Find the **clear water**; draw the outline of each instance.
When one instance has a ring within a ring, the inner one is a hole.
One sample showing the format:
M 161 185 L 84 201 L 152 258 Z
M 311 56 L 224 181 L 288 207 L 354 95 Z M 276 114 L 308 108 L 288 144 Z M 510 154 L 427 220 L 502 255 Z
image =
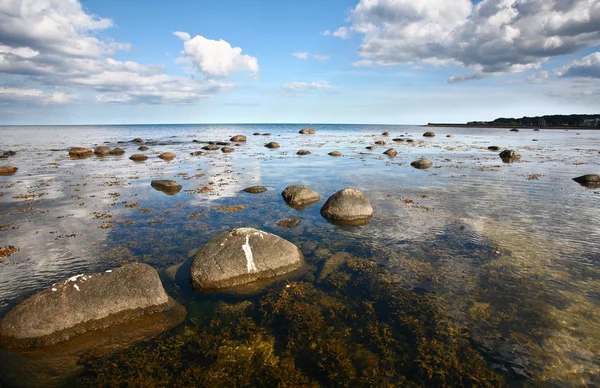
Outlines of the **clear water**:
M 600 189 L 586 188 L 572 181 L 573 177 L 600 172 L 600 131 L 522 130 L 516 134 L 505 129 L 435 128 L 436 138 L 421 137 L 428 128 L 412 126 L 314 125 L 316 135 L 298 135 L 302 125 L 144 125 L 132 126 L 0 127 L 0 151 L 15 150 L 17 155 L 0 160 L 0 165 L 14 165 L 20 169 L 14 176 L 0 176 L 0 246 L 11 245 L 20 249 L 0 262 L 0 316 L 28 296 L 47 287 L 58 280 L 85 272 L 102 271 L 130 261 L 144 261 L 165 272 L 170 266 L 185 262 L 193 251 L 218 234 L 235 227 L 248 226 L 270 231 L 297 244 L 306 256 L 324 256 L 344 252 L 374 259 L 397 274 L 407 288 L 435 295 L 441 307 L 472 333 L 491 364 L 503 363 L 502 369 L 515 368 L 536 380 L 582 384 L 598 378 L 600 343 Z M 370 224 L 362 227 L 338 227 L 322 219 L 318 211 L 330 194 L 347 187 L 359 188 L 371 201 L 376 212 Z M 323 195 L 320 203 L 300 211 L 287 207 L 279 195 L 283 189 L 293 184 L 304 184 Z M 70 146 L 92 147 L 98 145 L 125 148 L 125 155 L 71 160 L 67 151 Z M 231 155 L 211 150 L 200 156 L 190 156 L 208 141 L 225 141 L 237 133 L 248 137 Z M 171 293 L 194 314 L 203 299 L 181 285 Z M 184 189 L 171 197 L 150 187 L 152 179 L 176 179 Z M 522 156 L 519 162 L 503 163 L 497 153 L 486 150 L 491 145 L 517 150 Z M 277 227 L 276 220 L 299 216 L 303 223 L 292 229 Z M 424 171 L 409 166 L 418 157 L 428 157 L 435 165 Z M 265 185 L 269 191 L 256 195 L 242 193 L 243 187 Z M 139 137 L 151 143 L 148 151 L 137 151 L 139 145 L 129 140 Z M 150 159 L 139 164 L 128 159 L 134 153 L 146 153 Z M 172 162 L 159 159 L 157 154 L 168 151 L 178 155 Z M 393 159 L 382 154 L 390 146 L 399 152 Z M 238 212 L 222 211 L 227 206 L 245 206 Z M 282 148 L 268 149 L 263 145 L 273 140 Z M 298 149 L 311 150 L 311 156 L 296 156 Z M 367 150 L 377 140 L 385 140 L 386 144 Z M 392 142 L 401 135 L 415 142 Z M 342 152 L 342 157 L 327 156 L 333 150 Z M 272 136 L 252 136 L 255 131 Z M 380 136 L 386 130 L 391 137 Z

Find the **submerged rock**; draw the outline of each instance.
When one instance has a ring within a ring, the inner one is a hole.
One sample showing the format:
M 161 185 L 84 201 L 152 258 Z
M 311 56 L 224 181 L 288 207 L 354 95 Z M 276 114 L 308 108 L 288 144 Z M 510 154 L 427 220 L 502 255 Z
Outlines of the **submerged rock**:
M 586 175 L 580 176 L 572 179 L 574 180 L 574 181 L 584 186 L 595 188 L 596 188 L 600 187 L 600 175 L 594 174 L 588 174 Z
M 424 133 L 423 136 L 426 137 L 435 137 L 435 133 L 432 131 L 428 131 Z
M 503 150 L 499 155 L 503 162 L 508 163 L 518 160 L 521 156 L 519 153 L 513 150 Z
M 18 168 L 14 166 L 0 166 L 0 175 L 11 175 L 17 172 Z
M 197 290 L 204 291 L 223 289 L 246 284 L 287 274 L 301 267 L 303 263 L 303 255 L 294 244 L 275 235 L 252 228 L 237 228 L 221 234 L 199 249 L 195 256 L 191 266 L 191 283 Z
M 149 149 L 149 147 L 145 146 L 142 146 L 138 147 L 138 150 L 141 151 L 145 151 Z
M 337 192 L 330 197 L 323 206 L 320 211 L 321 215 L 328 220 L 335 223 L 347 224 L 366 224 L 371 218 L 373 213 L 373 209 L 371 204 L 367 197 L 360 191 L 352 188 L 347 188 Z
M 103 156 L 108 155 L 111 153 L 111 149 L 109 147 L 105 146 L 99 146 L 94 149 L 94 154 L 96 154 L 98 156 Z
M 288 219 L 283 219 L 276 222 L 276 225 L 283 227 L 291 228 L 296 226 L 300 224 L 301 223 L 301 219 L 299 218 L 286 218 Z
M 173 195 L 178 193 L 182 188 L 180 184 L 173 180 L 154 180 L 150 183 L 152 187 L 157 190 L 165 193 L 169 195 Z
M 297 155 L 302 155 L 300 156 L 307 155 L 311 154 L 311 152 L 307 150 L 299 150 L 297 153 Z
M 92 149 L 80 147 L 71 147 L 69 151 L 69 155 L 72 157 L 84 157 L 91 156 L 93 153 Z
M 275 148 L 279 148 L 281 146 L 278 143 L 274 142 L 270 142 L 266 144 L 265 143 L 265 147 L 273 149 Z
M 157 156 L 161 159 L 166 160 L 171 160 L 175 158 L 176 156 L 174 153 L 170 152 L 165 152 Z
M 100 329 L 128 321 L 141 316 L 170 310 L 177 305 L 167 294 L 155 269 L 146 264 L 133 263 L 111 271 L 86 275 L 78 275 L 55 283 L 51 288 L 29 297 L 7 313 L 0 323 L 0 345 L 11 348 L 17 348 L 56 344 L 86 332 Z
M 242 135 L 236 135 L 231 138 L 230 141 L 235 142 L 246 142 L 247 140 L 246 136 Z
M 146 155 L 142 154 L 132 154 L 129 159 L 135 161 L 144 161 L 148 159 L 148 158 Z
M 328 155 L 336 157 L 342 156 L 342 153 L 338 151 L 333 151 L 328 154 Z
M 397 155 L 397 151 L 393 148 L 389 148 L 391 149 L 386 150 L 383 154 L 390 156 L 395 156 Z
M 411 163 L 411 166 L 418 169 L 426 169 L 432 167 L 433 163 L 429 160 L 424 158 L 419 158 Z
M 283 190 L 281 194 L 286 203 L 292 206 L 297 207 L 306 207 L 315 203 L 320 200 L 320 194 L 303 185 L 292 185 Z
M 299 131 L 300 134 L 315 134 L 315 130 L 312 128 L 304 128 Z
M 267 191 L 267 189 L 266 187 L 257 185 L 258 186 L 254 186 L 248 187 L 242 190 L 243 191 L 248 193 L 255 194 L 261 193 Z
M 123 155 L 125 152 L 125 150 L 121 148 L 117 147 L 113 149 L 110 152 L 111 155 Z

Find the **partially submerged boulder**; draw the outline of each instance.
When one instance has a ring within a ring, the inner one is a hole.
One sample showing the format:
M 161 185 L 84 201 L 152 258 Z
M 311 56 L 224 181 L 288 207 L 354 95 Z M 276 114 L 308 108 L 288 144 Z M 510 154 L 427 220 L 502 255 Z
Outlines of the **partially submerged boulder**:
M 574 180 L 574 181 L 582 185 L 587 187 L 596 188 L 600 187 L 600 175 L 594 174 L 588 174 L 586 175 L 580 176 L 572 179 Z
M 221 148 L 221 151 L 224 153 L 230 153 L 235 151 L 235 148 L 231 147 L 226 147 L 228 146 Z
M 69 151 L 69 156 L 74 157 L 87 157 L 93 155 L 93 151 L 92 150 L 88 148 L 78 147 L 71 147 Z
M 292 243 L 275 235 L 252 228 L 237 228 L 221 234 L 199 249 L 195 256 L 191 266 L 191 281 L 194 288 L 200 291 L 208 291 L 224 289 L 254 282 L 258 280 L 271 278 L 284 275 L 300 268 L 303 264 L 303 256 L 299 249 Z
M 110 152 L 111 155 L 123 155 L 125 152 L 125 150 L 121 148 L 117 147 L 113 149 Z
M 242 135 L 236 135 L 231 138 L 230 141 L 235 142 L 246 142 L 247 140 L 246 136 Z
M 260 186 L 256 185 L 258 186 L 253 186 L 245 188 L 242 191 L 253 194 L 256 194 L 261 193 L 267 191 L 267 188 L 263 186 Z
M 513 128 L 509 131 L 514 132 L 519 132 L 519 129 L 515 128 Z
M 321 215 L 328 220 L 334 223 L 345 224 L 354 224 L 358 225 L 365 224 L 370 221 L 373 213 L 373 209 L 371 204 L 367 197 L 360 191 L 352 188 L 348 188 L 339 191 L 332 195 L 323 206 L 320 211 Z
M 338 151 L 333 151 L 328 154 L 328 155 L 336 157 L 338 157 L 342 156 L 342 153 Z
M 379 140 L 374 142 L 376 145 L 385 145 L 385 141 L 382 140 Z
M 297 155 L 298 155 L 302 156 L 311 154 L 311 152 L 307 150 L 302 150 L 304 149 L 297 151 Z
M 132 154 L 129 159 L 135 161 L 144 161 L 148 159 L 148 158 L 146 155 L 142 154 Z
M 388 131 L 384 132 L 383 131 L 382 136 L 390 136 L 390 132 L 386 132 Z
M 171 160 L 175 158 L 176 156 L 174 153 L 170 152 L 166 152 L 162 153 L 158 156 L 160 159 L 167 160 Z
M 110 154 L 111 153 L 111 149 L 109 147 L 105 146 L 96 146 L 94 150 L 94 154 L 98 156 L 105 156 Z
M 155 269 L 146 264 L 133 263 L 111 271 L 86 275 L 78 275 L 55 283 L 51 288 L 31 296 L 7 313 L 0 323 L 0 344 L 5 347 L 14 348 L 56 344 L 83 333 L 104 328 L 143 316 L 169 310 L 178 305 L 167 294 Z
M 18 168 L 14 166 L 0 166 L 0 175 L 9 175 L 13 174 L 17 172 Z
M 304 128 L 299 131 L 300 134 L 315 134 L 315 130 L 312 128 Z
M 423 136 L 426 137 L 435 137 L 435 133 L 432 131 L 428 131 L 424 133 Z
M 499 155 L 503 162 L 508 163 L 518 160 L 522 156 L 517 152 L 513 150 L 510 150 L 506 149 L 508 150 L 503 150 Z
M 140 151 L 144 151 L 149 150 L 149 147 L 147 146 L 142 146 L 138 147 L 139 152 Z
M 143 139 L 139 138 L 135 138 L 131 141 L 137 143 L 142 143 L 143 141 Z
M 281 146 L 276 142 L 270 142 L 266 144 L 265 143 L 265 147 L 273 149 L 275 148 L 279 148 Z
M 163 192 L 168 195 L 174 195 L 178 193 L 182 188 L 180 184 L 173 180 L 153 180 L 150 185 L 156 190 Z
M 315 203 L 320 200 L 320 194 L 303 185 L 292 185 L 283 190 L 281 194 L 286 203 L 294 207 L 306 207 Z
M 426 169 L 432 167 L 433 163 L 429 160 L 424 158 L 419 158 L 411 163 L 411 166 L 418 169 Z
M 498 146 L 488 146 L 487 149 L 491 151 L 499 151 L 500 149 L 500 147 Z
M 391 149 L 386 150 L 383 154 L 387 155 L 391 157 L 392 157 L 397 155 L 397 151 L 393 148 L 389 148 Z
M 299 218 L 286 218 L 288 219 L 283 219 L 276 222 L 276 225 L 279 226 L 283 227 L 292 228 L 300 224 L 301 223 L 301 219 Z
M 203 146 L 202 149 L 204 150 L 215 151 L 220 149 L 220 147 L 214 144 L 208 144 L 210 145 Z

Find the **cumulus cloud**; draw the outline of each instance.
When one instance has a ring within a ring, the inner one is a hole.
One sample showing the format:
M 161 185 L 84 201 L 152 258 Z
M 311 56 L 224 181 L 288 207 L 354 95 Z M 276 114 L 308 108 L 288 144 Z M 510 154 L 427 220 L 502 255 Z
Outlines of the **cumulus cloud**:
M 541 84 L 546 83 L 549 77 L 549 72 L 547 71 L 542 71 L 538 73 L 536 73 L 531 75 L 526 78 L 526 82 L 530 83 L 531 84 Z
M 330 85 L 324 82 L 292 82 L 281 85 L 286 92 L 298 93 L 312 91 L 327 89 L 329 89 L 332 87 Z
M 365 59 L 355 65 L 382 66 L 421 63 L 427 63 L 440 66 L 458 65 L 474 69 L 472 74 L 453 76 L 452 82 L 482 78 L 491 75 L 520 72 L 536 68 L 553 56 L 575 53 L 585 48 L 600 44 L 600 2 L 593 0 L 484 0 L 475 5 L 469 0 L 361 0 L 351 12 L 347 30 L 364 35 L 357 52 Z
M 313 56 L 315 60 L 320 61 L 324 61 L 330 58 L 330 56 L 329 55 L 321 54 L 316 54 Z
M 293 56 L 299 59 L 306 60 L 308 59 L 308 52 L 295 52 L 291 54 L 293 55 Z
M 223 40 L 213 40 L 197 35 L 193 38 L 186 32 L 177 31 L 174 34 L 184 41 L 184 48 L 181 54 L 180 61 L 190 61 L 198 71 L 207 77 L 218 78 L 226 77 L 235 72 L 246 71 L 255 74 L 259 71 L 258 61 L 257 58 L 247 55 L 243 55 L 241 47 L 233 47 L 227 42 Z
M 329 36 L 333 36 L 338 37 L 342 39 L 346 39 L 350 38 L 351 34 L 351 30 L 348 28 L 344 26 L 343 26 L 332 32 L 329 30 L 324 31 L 322 35 Z
M 596 52 L 584 57 L 580 60 L 576 60 L 557 70 L 557 75 L 560 77 L 576 77 L 593 78 L 600 79 L 600 52 Z
M 78 0 L 10 0 L 0 2 L 0 72 L 11 76 L 11 85 L 0 92 L 0 102 L 5 105 L 9 103 L 48 104 L 61 104 L 80 100 L 73 93 L 77 91 L 88 91 L 97 92 L 95 101 L 105 103 L 148 103 L 152 104 L 173 103 L 180 104 L 192 102 L 231 90 L 233 85 L 207 78 L 196 80 L 189 78 L 168 76 L 164 65 L 142 64 L 131 61 L 118 61 L 111 57 L 117 52 L 131 49 L 129 44 L 100 38 L 99 33 L 115 24 L 112 20 L 91 14 L 84 9 Z M 209 60 L 200 61 L 200 65 L 207 68 L 207 74 L 224 76 L 237 69 L 247 67 L 254 71 L 258 69 L 255 58 L 247 59 L 243 56 L 235 57 L 232 52 L 241 52 L 240 48 L 233 48 L 226 42 L 210 41 L 209 48 L 214 56 Z M 188 33 L 176 32 L 179 38 L 192 45 L 192 53 L 197 40 L 191 39 Z M 218 55 L 222 50 L 229 56 L 229 62 Z

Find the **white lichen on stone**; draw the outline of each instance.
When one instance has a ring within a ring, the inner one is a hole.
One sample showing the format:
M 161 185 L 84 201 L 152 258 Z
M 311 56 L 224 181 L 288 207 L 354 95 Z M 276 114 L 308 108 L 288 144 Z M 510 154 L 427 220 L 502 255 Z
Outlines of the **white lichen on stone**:
M 247 271 L 248 273 L 257 272 L 257 269 L 254 262 L 253 255 L 249 242 L 250 235 L 246 235 L 246 242 L 242 246 L 243 251 L 244 251 L 247 263 Z
M 77 284 L 74 284 L 74 288 L 78 291 L 80 291 L 80 290 Z
M 54 292 L 55 292 L 58 290 L 55 288 L 50 289 Z
M 77 275 L 72 277 L 67 280 L 69 282 L 73 282 L 77 281 L 77 279 L 84 276 L 84 274 L 79 274 L 81 275 Z
M 110 273 L 113 271 L 111 270 L 107 270 L 104 272 Z

